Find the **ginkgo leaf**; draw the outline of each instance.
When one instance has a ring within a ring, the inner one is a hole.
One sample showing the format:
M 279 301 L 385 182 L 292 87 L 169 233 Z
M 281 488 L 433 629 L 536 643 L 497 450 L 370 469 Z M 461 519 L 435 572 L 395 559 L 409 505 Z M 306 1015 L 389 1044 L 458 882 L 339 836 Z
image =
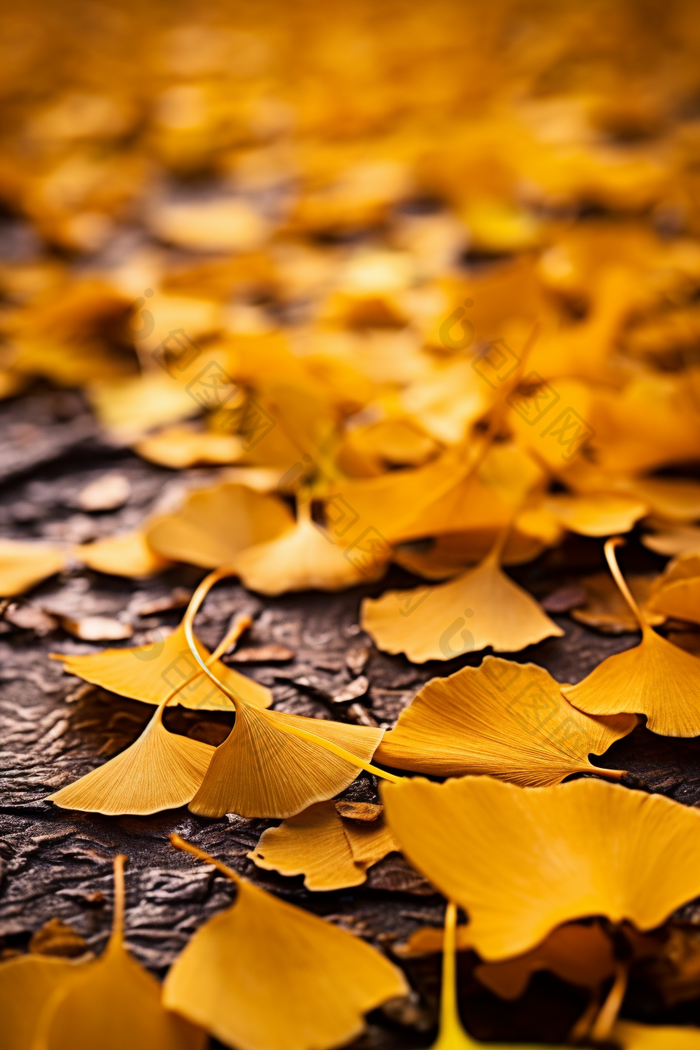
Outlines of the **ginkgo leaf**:
M 298 502 L 298 519 L 295 527 L 278 538 L 246 549 L 237 555 L 232 562 L 246 587 L 257 592 L 272 595 L 307 589 L 337 590 L 349 587 L 359 582 L 376 579 L 381 575 L 391 554 L 391 547 L 384 543 L 379 557 L 373 557 L 367 565 L 354 559 L 321 527 L 310 519 L 310 503 Z
M 122 696 L 157 705 L 177 686 L 183 686 L 177 693 L 176 703 L 187 708 L 202 710 L 233 710 L 232 702 L 214 684 L 198 671 L 197 665 L 191 654 L 182 624 L 174 632 L 163 639 L 145 646 L 122 649 L 106 649 L 99 653 L 88 655 L 51 654 L 53 658 L 61 660 L 65 671 Z M 271 690 L 219 662 L 213 665 L 217 676 L 248 703 L 266 708 L 272 701 Z M 208 650 L 198 642 L 199 651 L 205 661 L 209 655 Z
M 145 531 L 149 545 L 163 557 L 209 568 L 229 564 L 239 552 L 247 547 L 274 539 L 293 527 L 294 521 L 285 503 L 276 496 L 261 494 L 241 484 L 229 482 L 214 487 L 192 492 L 178 512 L 156 518 Z
M 214 751 L 212 746 L 191 738 L 170 733 L 164 728 L 162 720 L 164 708 L 188 685 L 203 675 L 195 663 L 195 670 L 171 689 L 161 702 L 138 739 L 124 751 L 78 780 L 50 796 L 48 800 L 63 808 L 102 813 L 106 815 L 129 814 L 145 815 L 188 804 L 201 784 Z M 250 616 L 237 618 L 214 652 L 206 658 L 207 666 L 215 665 L 220 655 L 230 647 L 250 624 Z
M 369 763 L 385 730 L 319 719 L 311 719 L 275 711 L 265 711 L 243 703 L 237 703 L 235 724 L 229 736 L 215 751 L 201 787 L 190 804 L 190 809 L 201 816 L 219 817 L 231 811 L 242 816 L 285 818 L 299 813 L 314 803 L 332 798 L 355 780 L 363 763 Z M 324 741 L 360 761 L 354 764 L 323 746 Z
M 642 536 L 642 543 L 656 553 L 667 556 L 688 555 L 700 555 L 700 527 L 689 525 L 679 525 L 675 526 L 662 526 L 654 533 L 648 533 Z
M 638 520 L 648 512 L 648 505 L 637 499 L 622 495 L 605 495 L 601 494 L 583 495 L 554 494 L 543 499 L 543 508 L 555 518 L 559 524 L 569 530 L 586 536 L 599 537 L 630 531 Z
M 69 983 L 82 964 L 67 959 L 37 954 L 29 954 L 16 957 L 0 963 L 0 1016 L 2 1020 L 2 1031 L 0 1035 L 1 1050 L 30 1050 L 41 1010 L 56 991 Z
M 181 1013 L 235 1050 L 324 1050 L 349 1043 L 363 1031 L 363 1014 L 389 999 L 406 993 L 407 986 L 402 974 L 372 947 L 346 932 L 267 893 L 177 837 L 171 836 L 172 843 L 215 865 L 238 885 L 235 904 L 208 921 L 196 932 L 170 970 L 164 984 L 164 1004 Z
M 103 573 L 129 577 L 137 577 L 150 576 L 167 568 L 172 563 L 162 557 L 151 548 L 142 530 L 136 530 L 126 534 L 107 537 L 92 543 L 79 546 L 75 550 L 76 556 L 88 567 Z
M 527 953 L 497 962 L 478 963 L 473 971 L 478 980 L 501 998 L 512 1000 L 520 997 L 526 990 L 532 975 L 543 970 L 550 971 L 569 983 L 594 989 L 615 972 L 615 955 L 611 938 L 597 921 L 591 924 L 571 923 L 558 927 L 540 944 Z M 421 927 L 412 934 L 399 954 L 409 958 L 443 951 L 443 928 Z M 457 925 L 456 932 L 456 950 L 465 950 L 471 947 L 468 925 Z
M 383 729 L 308 718 L 254 707 L 216 675 L 215 667 L 209 667 L 198 648 L 192 629 L 194 617 L 212 586 L 219 580 L 231 575 L 232 570 L 225 567 L 210 574 L 195 590 L 183 620 L 183 627 L 193 658 L 209 679 L 229 697 L 236 709 L 236 719 L 230 735 L 216 750 L 202 785 L 189 808 L 202 816 L 221 816 L 230 811 L 245 816 L 285 818 L 299 813 L 313 803 L 327 800 L 348 786 L 362 769 L 389 780 L 399 779 L 369 763 L 383 733 Z
M 612 1031 L 612 1040 L 624 1050 L 696 1050 L 700 1043 L 700 1028 L 685 1026 L 646 1025 L 625 1021 L 618 1021 Z
M 59 572 L 65 568 L 68 559 L 64 551 L 45 545 L 5 539 L 0 539 L 0 596 L 9 597 L 24 593 L 43 580 Z
M 314 804 L 296 816 L 287 819 L 279 827 L 267 829 L 262 835 L 255 849 L 247 855 L 258 867 L 288 876 L 305 875 L 304 884 L 308 890 L 324 891 L 359 885 L 366 880 L 367 869 L 397 847 L 382 818 L 370 822 L 342 819 L 333 800 Z
M 31 1050 L 96 1050 L 122 1050 L 126 1045 L 138 1050 L 203 1050 L 207 1035 L 186 1019 L 168 1010 L 161 1004 L 161 986 L 128 952 L 123 939 L 124 890 L 123 885 L 123 856 L 115 857 L 115 904 L 113 929 L 107 947 L 101 957 L 81 966 L 70 981 L 55 991 L 41 1012 Z
M 168 732 L 163 725 L 163 711 L 183 689 L 203 675 L 197 664 L 189 677 L 185 677 L 164 697 L 138 739 L 124 751 L 78 780 L 50 796 L 48 800 L 64 808 L 114 815 L 122 814 L 145 815 L 188 804 L 201 785 L 215 749 L 204 742 Z M 215 666 L 220 656 L 230 648 L 251 623 L 250 616 L 244 615 L 236 618 L 225 636 L 211 655 L 207 656 L 205 662 L 208 667 Z
M 503 533 L 494 547 L 478 566 L 446 583 L 404 591 L 388 591 L 378 599 L 365 599 L 362 604 L 361 623 L 380 649 L 392 653 L 405 653 L 413 663 L 422 663 L 430 659 L 447 660 L 467 652 L 480 650 L 489 646 L 495 651 L 514 652 L 552 636 L 563 636 L 563 630 L 547 616 L 532 597 L 503 573 L 499 566 L 500 550 L 505 538 Z
M 544 1046 L 529 1044 L 507 1044 L 490 1042 L 485 1044 L 474 1040 L 463 1028 L 459 1013 L 457 997 L 456 955 L 457 941 L 457 907 L 451 900 L 447 905 L 445 916 L 443 947 L 443 958 L 438 1037 L 430 1050 L 477 1050 L 478 1046 L 488 1047 L 492 1050 L 545 1050 Z M 564 1050 L 549 1045 L 549 1050 Z
M 588 916 L 604 915 L 615 924 L 627 920 L 641 930 L 655 929 L 677 908 L 700 893 L 700 812 L 660 796 L 631 790 L 596 779 L 581 779 L 554 787 L 522 788 L 487 777 L 468 776 L 438 784 L 419 778 L 383 786 L 382 793 L 388 823 L 408 860 L 442 892 L 468 912 L 471 942 L 484 960 L 493 961 L 528 952 L 560 924 Z
M 635 715 L 623 715 L 608 719 L 591 719 L 575 709 L 561 696 L 561 687 L 546 670 L 530 663 L 523 665 L 487 655 L 478 669 L 465 667 L 449 677 L 431 679 L 400 714 L 396 727 L 385 735 L 374 757 L 388 766 L 441 776 L 459 776 L 467 773 L 486 774 L 523 785 L 535 786 L 556 784 L 574 772 L 595 772 L 619 779 L 622 773 L 591 766 L 589 754 L 602 754 L 616 740 L 630 733 L 637 723 Z
M 130 814 L 146 815 L 187 804 L 199 789 L 215 749 L 206 743 L 168 732 L 162 724 L 163 707 L 159 706 L 138 739 L 127 749 L 78 780 L 49 796 L 47 800 L 62 808 L 113 815 Z
M 687 555 L 679 557 L 667 565 L 663 573 L 655 582 L 644 611 L 647 618 L 654 612 L 665 616 L 700 624 L 700 555 Z
M 578 621 L 607 633 L 615 634 L 637 631 L 638 621 L 609 573 L 603 572 L 581 578 L 580 582 L 586 594 L 586 603 L 571 610 L 571 616 Z M 627 579 L 630 591 L 639 605 L 644 606 L 650 625 L 663 624 L 664 616 L 650 614 L 646 604 L 652 589 L 653 577 L 646 575 L 630 575 Z
M 657 634 L 647 622 L 631 594 L 617 564 L 614 553 L 618 540 L 608 540 L 605 546 L 606 557 L 616 582 L 637 620 L 642 632 L 642 640 L 639 646 L 609 657 L 601 663 L 579 684 L 562 688 L 564 695 L 579 709 L 593 715 L 609 715 L 627 712 L 647 715 L 647 726 L 652 732 L 667 736 L 690 737 L 700 735 L 700 660 Z
M 235 462 L 243 456 L 243 448 L 240 438 L 236 435 L 213 431 L 201 431 L 183 424 L 176 424 L 165 428 L 140 440 L 133 448 L 143 458 L 175 470 L 201 464 L 226 464 Z

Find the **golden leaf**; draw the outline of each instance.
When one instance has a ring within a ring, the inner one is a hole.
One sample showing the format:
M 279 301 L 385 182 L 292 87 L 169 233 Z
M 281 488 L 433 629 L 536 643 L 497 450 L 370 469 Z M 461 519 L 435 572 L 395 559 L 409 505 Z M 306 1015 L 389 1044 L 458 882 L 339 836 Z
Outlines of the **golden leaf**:
M 468 776 L 437 785 L 419 777 L 381 788 L 388 824 L 409 861 L 439 889 L 468 912 L 471 942 L 485 961 L 496 961 L 531 950 L 560 924 L 588 916 L 604 915 L 616 924 L 628 920 L 640 930 L 650 930 L 661 924 L 672 911 L 700 893 L 700 813 L 661 796 L 630 790 L 598 780 L 584 779 L 553 787 L 522 788 L 487 777 Z
M 585 604 L 571 610 L 571 616 L 578 621 L 606 633 L 614 634 L 638 631 L 638 622 L 609 573 L 603 572 L 579 579 L 587 595 Z M 647 575 L 630 575 L 627 579 L 628 586 L 637 603 L 645 608 L 645 612 L 651 625 L 663 624 L 664 616 L 650 614 L 647 603 L 652 588 L 653 578 Z
M 612 1030 L 612 1037 L 614 1041 L 619 1043 L 622 1050 L 695 1050 L 700 1044 L 700 1029 L 688 1026 L 678 1027 L 658 1025 L 646 1025 L 624 1021 L 619 1021 Z
M 168 973 L 164 987 L 164 1003 L 237 1050 L 321 1050 L 347 1044 L 363 1032 L 363 1014 L 391 998 L 407 993 L 407 986 L 402 974 L 374 949 L 352 935 L 277 898 L 238 876 L 236 872 L 172 835 L 171 843 L 220 868 L 238 887 L 235 904 L 200 927 Z
M 298 519 L 294 528 L 276 539 L 243 550 L 231 562 L 246 587 L 263 594 L 274 595 L 306 589 L 338 590 L 363 581 L 376 579 L 381 575 L 391 554 L 391 548 L 384 543 L 380 558 L 371 559 L 366 569 L 355 564 L 337 542 L 323 528 L 312 521 L 310 515 L 310 504 L 298 502 Z
M 285 504 L 276 497 L 259 493 L 237 483 L 225 483 L 214 487 L 196 491 L 190 494 L 182 508 L 176 513 L 156 518 L 146 530 L 147 543 L 163 557 L 209 568 L 227 564 L 244 548 L 276 538 L 293 527 L 294 521 Z
M 562 692 L 579 709 L 594 715 L 609 715 L 627 712 L 647 715 L 647 728 L 659 735 L 689 737 L 700 735 L 700 660 L 657 634 L 648 623 L 633 598 L 616 562 L 614 550 L 619 540 L 611 539 L 606 542 L 605 553 L 615 581 L 636 618 L 642 633 L 642 640 L 639 646 L 609 657 L 601 663 L 579 684 L 562 688 Z
M 124 751 L 78 780 L 50 796 L 48 800 L 63 808 L 114 815 L 124 814 L 145 815 L 188 804 L 201 785 L 215 748 L 198 740 L 168 732 L 162 722 L 163 710 L 185 687 L 203 674 L 195 663 L 195 670 L 178 684 L 164 697 L 138 739 Z M 250 617 L 242 616 L 237 619 L 215 650 L 205 661 L 208 667 L 216 665 L 218 659 L 238 638 L 250 624 Z
M 233 706 L 229 699 L 199 671 L 191 654 L 182 624 L 171 634 L 157 642 L 135 648 L 107 649 L 99 653 L 81 656 L 51 654 L 52 658 L 61 660 L 65 671 L 122 696 L 158 705 L 178 686 L 177 703 L 190 709 L 232 711 Z M 261 707 L 268 707 L 273 700 L 270 690 L 218 661 L 213 667 L 221 680 L 249 703 Z M 198 642 L 198 649 L 205 661 L 210 655 L 205 647 Z
M 150 576 L 167 568 L 172 563 L 162 557 L 151 548 L 142 529 L 121 535 L 110 536 L 92 543 L 79 546 L 75 550 L 76 555 L 85 565 L 99 572 L 128 577 L 137 577 Z
M 648 505 L 637 499 L 623 495 L 606 495 L 602 494 L 580 495 L 556 494 L 545 497 L 543 501 L 543 508 L 554 517 L 558 524 L 569 530 L 586 536 L 601 537 L 631 530 L 639 519 L 645 516 L 648 510 Z
M 397 847 L 382 818 L 367 822 L 341 818 L 334 801 L 325 801 L 313 805 L 301 813 L 284 821 L 279 827 L 267 829 L 261 836 L 255 849 L 247 855 L 258 867 L 288 876 L 305 875 L 304 884 L 308 890 L 323 891 L 359 885 L 365 881 L 367 869 Z
M 123 856 L 119 855 L 114 860 L 115 888 L 115 904 L 113 930 L 106 949 L 100 958 L 80 966 L 70 981 L 58 987 L 41 1012 L 31 1050 L 93 1050 L 97 1045 L 103 1050 L 119 1050 L 128 1045 L 137 1050 L 204 1050 L 206 1035 L 187 1020 L 165 1009 L 161 1003 L 161 989 L 156 979 L 134 960 L 125 947 L 123 937 L 124 892 L 123 881 Z
M 655 582 L 645 609 L 645 614 L 648 618 L 653 612 L 677 619 L 700 623 L 700 555 L 687 555 L 678 557 L 667 565 L 663 573 Z
M 662 525 L 656 532 L 647 534 L 642 537 L 643 544 L 656 553 L 668 556 L 693 555 L 700 555 L 700 527 L 689 525 L 680 525 L 672 526 Z
M 205 816 L 220 816 L 232 811 L 244 816 L 285 818 L 299 813 L 313 803 L 327 800 L 351 784 L 360 768 L 390 780 L 399 779 L 369 763 L 385 730 L 317 719 L 311 719 L 275 711 L 264 711 L 251 705 L 240 692 L 233 690 L 208 667 L 197 646 L 192 630 L 192 622 L 207 593 L 217 581 L 231 574 L 231 569 L 222 568 L 210 574 L 194 592 L 183 621 L 185 636 L 194 659 L 214 685 L 229 697 L 236 709 L 236 721 L 227 739 L 217 748 L 201 787 L 190 804 L 190 810 Z
M 41 1010 L 58 990 L 69 983 L 82 964 L 56 957 L 29 954 L 16 957 L 0 964 L 0 1016 L 2 1020 L 2 1031 L 0 1035 L 1 1050 L 30 1050 Z
M 562 697 L 559 684 L 542 668 L 530 663 L 522 665 L 487 655 L 478 669 L 465 667 L 449 677 L 431 679 L 400 714 L 396 727 L 385 735 L 376 752 L 375 759 L 389 766 L 443 777 L 467 774 L 486 774 L 521 785 L 540 786 L 555 784 L 574 772 L 593 772 L 619 779 L 622 773 L 592 766 L 588 754 L 602 754 L 616 740 L 630 733 L 638 722 L 634 714 L 608 719 L 591 719 L 575 709 Z
M 561 636 L 565 633 L 542 610 L 538 603 L 524 590 L 506 576 L 499 567 L 500 553 L 505 537 L 503 532 L 493 548 L 477 567 L 446 583 L 404 591 L 388 591 L 378 599 L 365 599 L 362 604 L 361 623 L 380 649 L 392 653 L 405 653 L 412 662 L 421 663 L 433 659 L 445 660 L 490 646 L 496 651 L 514 652 L 552 636 Z
M 202 464 L 226 464 L 235 462 L 243 457 L 243 449 L 240 439 L 235 435 L 214 431 L 199 431 L 185 425 L 175 424 L 145 437 L 134 446 L 134 450 L 142 457 L 160 465 L 175 469 L 181 469 Z
M 0 596 L 9 597 L 24 593 L 43 580 L 59 572 L 66 566 L 67 560 L 66 554 L 61 550 L 44 545 L 5 539 L 0 539 Z

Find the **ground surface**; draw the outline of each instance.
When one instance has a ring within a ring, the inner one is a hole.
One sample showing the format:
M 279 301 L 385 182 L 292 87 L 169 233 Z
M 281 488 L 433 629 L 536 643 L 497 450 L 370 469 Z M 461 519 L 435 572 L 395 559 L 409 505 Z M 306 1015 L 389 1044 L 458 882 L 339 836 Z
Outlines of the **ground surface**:
M 111 919 L 111 858 L 117 850 L 128 854 L 126 930 L 130 947 L 143 963 L 161 975 L 198 926 L 233 898 L 232 885 L 171 847 L 166 836 L 174 830 L 277 893 L 389 949 L 419 925 L 441 923 L 443 904 L 427 883 L 394 854 L 371 870 L 367 885 L 338 893 L 311 894 L 296 880 L 258 870 L 245 856 L 271 821 L 239 819 L 203 820 L 182 809 L 147 818 L 110 818 L 63 811 L 44 801 L 45 795 L 83 774 L 136 738 L 152 709 L 84 686 L 47 657 L 50 651 L 88 652 L 95 648 L 46 623 L 33 630 L 7 621 L 17 617 L 11 606 L 0 623 L 0 858 L 0 948 L 25 950 L 31 935 L 54 916 L 73 926 L 98 953 L 105 944 Z M 0 405 L 0 533 L 7 537 L 43 537 L 80 542 L 134 525 L 153 509 L 172 500 L 184 483 L 205 482 L 216 474 L 208 470 L 175 474 L 146 464 L 126 450 L 104 445 L 78 394 L 40 391 Z M 389 726 L 425 680 L 480 661 L 480 655 L 420 666 L 376 652 L 357 624 L 361 596 L 382 591 L 382 583 L 336 595 L 313 593 L 264 599 L 229 581 L 216 587 L 197 622 L 202 640 L 213 648 L 236 611 L 247 610 L 257 615 L 245 644 L 279 643 L 295 653 L 286 663 L 237 665 L 272 688 L 277 709 L 324 718 L 370 719 Z M 139 610 L 178 587 L 192 589 L 203 573 L 183 566 L 146 583 L 126 581 L 77 568 L 37 588 L 21 606 L 42 607 L 58 614 L 99 614 L 131 622 L 135 635 L 124 646 L 147 641 L 158 627 L 178 623 L 182 609 L 139 615 Z M 522 1000 L 504 1004 L 471 977 L 471 956 L 462 956 L 462 1009 L 474 1033 L 484 1037 L 563 1038 L 586 1002 L 585 994 L 547 975 L 536 976 Z M 629 770 L 628 785 L 661 792 L 689 805 L 700 803 L 700 741 L 666 741 L 642 729 L 615 745 L 600 763 Z M 546 641 L 513 657 L 542 663 L 559 681 L 577 682 L 608 654 L 633 646 L 636 635 L 603 636 L 559 615 L 566 637 Z M 407 970 L 419 996 L 413 1006 L 374 1014 L 363 1046 L 425 1046 L 430 1042 L 437 981 L 437 958 L 413 962 Z M 514 573 L 538 596 L 546 596 L 581 573 L 602 569 L 600 542 L 579 540 Z M 78 509 L 77 494 L 90 480 L 116 468 L 129 477 L 132 495 L 118 512 L 87 514 Z M 641 971 L 632 981 L 624 1012 L 639 1019 L 700 1021 L 698 1001 L 664 1012 Z M 206 717 L 179 709 L 166 713 L 170 726 L 218 744 L 227 731 L 227 715 Z M 356 704 L 336 704 L 331 697 L 362 672 L 370 686 Z M 626 553 L 626 567 L 652 569 L 664 564 L 636 543 Z M 346 793 L 349 798 L 376 799 L 374 779 L 364 774 Z M 392 585 L 416 584 L 408 573 L 392 569 Z M 688 905 L 682 920 L 700 925 L 700 906 Z

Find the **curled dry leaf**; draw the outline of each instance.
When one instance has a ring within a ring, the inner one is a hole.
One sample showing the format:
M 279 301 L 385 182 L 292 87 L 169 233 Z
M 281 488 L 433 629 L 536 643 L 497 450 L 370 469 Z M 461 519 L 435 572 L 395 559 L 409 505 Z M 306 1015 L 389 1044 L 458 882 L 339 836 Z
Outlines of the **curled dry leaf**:
M 64 670 L 100 687 L 130 698 L 158 706 L 175 687 L 181 687 L 177 693 L 177 703 L 191 709 L 233 711 L 233 706 L 225 694 L 199 671 L 191 654 L 182 624 L 174 632 L 159 641 L 141 647 L 122 649 L 108 649 L 94 655 L 76 656 L 57 653 L 50 656 L 63 662 Z M 266 707 L 272 702 L 272 695 L 269 689 L 217 661 L 213 668 L 221 681 L 252 705 Z M 205 661 L 209 656 L 208 650 L 198 641 L 198 649 Z
M 656 580 L 644 611 L 647 617 L 654 613 L 664 616 L 700 624 L 700 555 L 686 555 L 678 557 L 667 565 L 662 575 Z
M 124 895 L 123 864 L 125 857 L 115 857 L 115 904 L 113 929 L 106 949 L 100 958 L 76 967 L 70 980 L 59 985 L 44 1005 L 38 1018 L 32 1050 L 94 1050 L 95 1046 L 109 1050 L 121 1050 L 127 1045 L 137 1050 L 204 1050 L 206 1034 L 184 1018 L 165 1009 L 161 1001 L 161 989 L 157 980 L 136 962 L 125 947 L 123 936 Z
M 77 619 L 61 615 L 60 622 L 62 627 L 71 634 L 80 639 L 90 641 L 102 641 L 106 640 L 113 641 L 129 638 L 133 635 L 133 629 L 131 625 L 112 618 L 100 616 L 93 616 Z
M 373 558 L 367 568 L 355 564 L 326 530 L 312 521 L 310 515 L 310 503 L 302 503 L 298 502 L 298 519 L 294 528 L 279 537 L 268 542 L 250 547 L 240 552 L 232 562 L 246 588 L 265 594 L 273 595 L 308 589 L 337 590 L 349 587 L 359 582 L 376 579 L 382 574 L 392 550 L 384 543 L 383 557 Z
M 396 727 L 385 735 L 374 757 L 388 766 L 439 776 L 459 776 L 467 773 L 491 775 L 520 785 L 539 786 L 556 784 L 572 773 L 593 772 L 619 779 L 622 773 L 591 766 L 588 755 L 604 753 L 612 743 L 630 733 L 637 723 L 635 715 L 620 715 L 610 718 L 590 718 L 573 708 L 561 694 L 561 687 L 544 668 L 487 656 L 478 669 L 467 667 L 446 678 L 432 678 L 401 713 Z
M 0 596 L 7 597 L 21 594 L 30 589 L 38 583 L 64 569 L 68 560 L 64 551 L 49 546 L 12 540 L 0 539 Z
M 515 652 L 551 636 L 562 636 L 564 631 L 544 613 L 538 603 L 524 590 L 506 576 L 500 569 L 500 552 L 506 536 L 503 532 L 492 550 L 477 567 L 446 583 L 404 591 L 388 591 L 378 599 L 364 599 L 362 606 L 362 626 L 371 636 L 379 648 L 390 653 L 405 653 L 412 662 L 421 663 L 432 659 L 445 660 L 490 646 L 496 651 Z
M 241 484 L 229 482 L 224 484 L 192 493 L 178 512 L 155 519 L 146 530 L 147 541 L 162 557 L 210 568 L 228 564 L 245 548 L 277 538 L 294 526 L 294 520 L 285 503 L 276 496 L 261 494 Z
M 129 533 L 107 537 L 89 544 L 81 545 L 75 549 L 76 556 L 88 567 L 103 573 L 133 578 L 150 576 L 162 571 L 172 563 L 161 556 L 149 545 L 143 530 L 136 530 Z
M 346 1044 L 363 1032 L 363 1014 L 389 999 L 408 992 L 403 975 L 372 947 L 350 934 L 263 891 L 176 836 L 171 836 L 172 843 L 215 865 L 238 885 L 235 904 L 199 928 L 171 969 L 164 984 L 164 1005 L 206 1028 L 213 1036 L 237 1050 L 321 1050 Z
M 626 712 L 647 715 L 647 727 L 653 732 L 667 736 L 690 737 L 700 735 L 700 660 L 657 634 L 649 624 L 630 592 L 616 562 L 614 550 L 618 540 L 609 540 L 605 546 L 606 556 L 616 582 L 643 632 L 640 646 L 609 657 L 600 664 L 578 685 L 562 687 L 563 694 L 579 709 L 594 715 L 610 715 Z
M 290 876 L 305 875 L 304 884 L 308 890 L 323 891 L 359 885 L 365 882 L 367 869 L 398 847 L 383 821 L 376 813 L 371 821 L 341 816 L 338 810 L 339 803 L 328 801 L 313 805 L 303 812 L 284 821 L 279 827 L 266 830 L 262 835 L 255 849 L 247 855 L 258 867 Z
M 122 506 L 129 498 L 131 491 L 131 486 L 125 474 L 113 472 L 100 476 L 83 488 L 78 495 L 78 503 L 81 509 L 87 511 L 99 511 L 115 509 Z
M 437 785 L 420 778 L 382 787 L 387 822 L 408 859 L 447 896 L 468 911 L 471 942 L 485 961 L 496 961 L 531 950 L 561 923 L 601 914 L 617 924 L 627 920 L 643 931 L 653 929 L 682 904 L 700 893 L 700 813 L 663 797 L 630 790 L 598 780 L 584 779 L 549 788 L 522 788 L 490 778 L 469 776 Z

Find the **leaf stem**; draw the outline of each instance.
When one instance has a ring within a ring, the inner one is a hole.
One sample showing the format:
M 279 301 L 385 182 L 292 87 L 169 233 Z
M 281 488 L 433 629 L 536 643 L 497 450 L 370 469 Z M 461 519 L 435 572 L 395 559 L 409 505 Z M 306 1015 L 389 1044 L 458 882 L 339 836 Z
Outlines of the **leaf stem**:
M 456 941 L 457 907 L 455 903 L 448 901 L 445 914 L 443 948 L 441 997 L 440 1002 L 439 1035 L 431 1050 L 463 1050 L 477 1046 L 462 1026 L 458 1010 L 456 972 Z
M 246 881 L 236 871 L 199 848 L 183 839 L 176 832 L 168 836 L 172 846 L 186 852 L 188 852 L 199 859 L 211 864 L 237 884 Z
M 609 1039 L 623 1001 L 627 988 L 629 967 L 627 963 L 616 963 L 615 978 L 607 997 L 591 1029 L 590 1035 L 593 1042 L 604 1042 Z
M 194 593 L 183 619 L 184 632 L 191 651 L 200 666 L 212 681 L 236 706 L 240 705 L 246 707 L 245 702 L 222 682 L 216 676 L 202 659 L 196 648 L 192 626 L 194 618 L 210 589 L 221 579 L 234 574 L 235 570 L 230 567 L 223 567 L 209 574 L 200 584 Z M 277 727 L 285 733 L 305 739 L 335 754 L 356 767 L 392 782 L 398 782 L 401 778 L 385 771 L 361 759 L 349 751 L 336 744 L 299 727 L 286 725 L 282 722 L 276 722 Z
M 125 854 L 119 854 L 114 857 L 113 864 L 114 892 L 114 899 L 112 929 L 109 941 L 108 948 L 120 946 L 123 942 L 124 915 L 125 909 L 125 891 L 124 864 L 127 859 Z
M 628 585 L 623 576 L 618 564 L 615 553 L 615 548 L 626 543 L 622 537 L 615 537 L 607 540 L 604 547 L 605 556 L 615 582 L 633 614 L 637 620 L 643 635 L 651 630 L 630 590 Z

